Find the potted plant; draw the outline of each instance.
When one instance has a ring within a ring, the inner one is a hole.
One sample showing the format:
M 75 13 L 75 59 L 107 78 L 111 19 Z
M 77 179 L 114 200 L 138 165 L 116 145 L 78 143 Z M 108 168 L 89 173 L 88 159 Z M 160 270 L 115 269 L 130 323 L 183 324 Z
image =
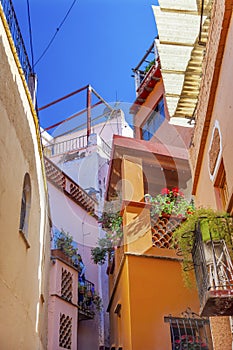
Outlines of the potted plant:
M 184 193 L 176 187 L 171 189 L 163 188 L 160 193 L 154 197 L 151 197 L 150 201 L 151 203 L 151 216 L 154 217 L 171 216 L 175 216 L 179 218 L 185 218 L 189 215 L 193 213 L 194 207 L 192 201 L 187 201 L 184 197 Z
M 76 259 L 77 261 L 77 253 L 78 249 L 74 247 L 73 238 L 70 234 L 66 232 L 62 229 L 59 233 L 55 241 L 55 245 L 57 249 L 52 250 L 53 255 L 60 255 L 60 257 L 64 259 L 68 262 L 71 263 L 75 263 Z M 63 254 L 59 254 L 59 250 L 61 253 Z
M 208 350 L 208 347 L 206 343 L 202 341 L 199 337 L 196 337 L 192 335 L 181 335 L 179 339 L 175 340 L 174 349 L 177 350 L 186 350 L 184 349 L 193 350 L 198 350 L 196 349 L 203 350 Z

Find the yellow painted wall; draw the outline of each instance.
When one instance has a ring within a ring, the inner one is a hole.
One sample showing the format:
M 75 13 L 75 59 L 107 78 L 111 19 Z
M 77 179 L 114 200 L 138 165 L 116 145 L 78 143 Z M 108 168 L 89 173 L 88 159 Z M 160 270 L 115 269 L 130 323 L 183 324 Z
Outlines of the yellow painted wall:
M 30 103 L 20 75 L 0 17 L 0 69 L 1 73 L 0 86 L 0 117 L 1 121 L 0 134 L 0 143 L 1 147 L 0 156 L 0 234 L 1 238 L 0 253 L 0 326 L 0 349 L 35 350 L 47 348 L 47 317 L 48 283 L 49 245 L 50 238 L 47 199 L 47 195 L 40 156 L 41 148 L 38 142 L 36 126 Z M 27 245 L 19 231 L 22 192 L 25 173 L 29 173 L 31 181 L 31 207 L 30 212 Z

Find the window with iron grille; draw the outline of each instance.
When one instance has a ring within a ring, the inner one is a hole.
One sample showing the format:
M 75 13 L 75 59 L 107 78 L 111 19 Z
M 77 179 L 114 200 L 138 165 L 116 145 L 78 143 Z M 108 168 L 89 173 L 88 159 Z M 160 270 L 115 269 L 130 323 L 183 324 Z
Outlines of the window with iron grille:
M 186 349 L 193 350 L 211 350 L 212 348 L 209 326 L 209 320 L 204 318 L 200 318 L 195 314 L 191 312 L 182 314 L 183 317 L 176 317 L 168 316 L 164 318 L 164 322 L 169 322 L 170 326 L 171 342 L 172 346 L 172 350 L 182 350 Z
M 61 296 L 68 301 L 72 301 L 73 291 L 73 276 L 70 272 L 63 268 L 62 267 L 61 285 Z
M 67 349 L 71 349 L 72 341 L 72 317 L 67 316 L 64 314 L 60 314 L 60 319 L 59 338 L 59 346 L 64 348 Z

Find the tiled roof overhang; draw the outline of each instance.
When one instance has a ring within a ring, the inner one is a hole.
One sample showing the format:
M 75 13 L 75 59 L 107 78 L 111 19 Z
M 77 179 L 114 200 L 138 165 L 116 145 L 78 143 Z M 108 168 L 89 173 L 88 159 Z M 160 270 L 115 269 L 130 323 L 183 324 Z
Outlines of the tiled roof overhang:
M 158 30 L 159 38 L 156 42 L 160 58 L 162 78 L 164 83 L 166 100 L 170 117 L 179 117 L 192 118 L 197 104 L 202 73 L 202 65 L 208 34 L 210 20 L 209 18 L 212 4 L 212 0 L 203 2 L 203 12 L 202 9 L 202 4 L 201 0 L 159 0 L 160 6 L 153 6 L 153 9 Z M 201 36 L 199 35 L 201 26 Z

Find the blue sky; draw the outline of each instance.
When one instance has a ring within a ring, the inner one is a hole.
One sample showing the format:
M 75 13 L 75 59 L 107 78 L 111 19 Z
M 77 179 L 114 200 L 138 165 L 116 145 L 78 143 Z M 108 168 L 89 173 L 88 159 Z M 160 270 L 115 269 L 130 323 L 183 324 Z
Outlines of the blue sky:
M 135 98 L 134 80 L 131 76 L 132 72 L 131 68 L 135 67 L 148 49 L 157 33 L 151 5 L 158 2 L 150 0 L 77 0 L 73 8 L 47 53 L 35 67 L 35 71 L 38 76 L 38 106 L 40 107 L 85 85 L 91 84 L 100 95 L 108 102 L 121 101 L 131 104 Z M 30 5 L 34 58 L 35 63 L 56 31 L 68 10 L 74 0 L 30 0 Z M 85 95 L 81 94 L 39 113 L 41 125 L 45 127 L 67 117 L 81 109 L 85 108 Z M 30 57 L 27 12 L 27 0 L 13 0 L 16 13 Z

